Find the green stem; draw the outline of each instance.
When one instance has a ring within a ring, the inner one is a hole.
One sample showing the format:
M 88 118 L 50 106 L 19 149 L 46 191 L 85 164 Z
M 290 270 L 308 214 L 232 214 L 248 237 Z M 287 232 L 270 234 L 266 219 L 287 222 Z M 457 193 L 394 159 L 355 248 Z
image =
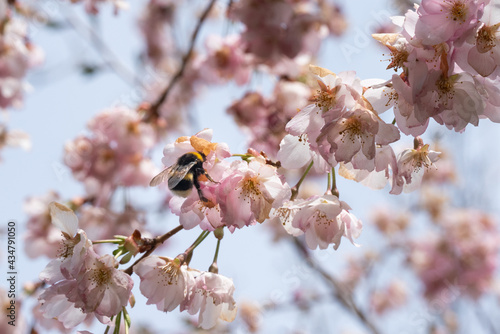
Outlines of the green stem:
M 129 334 L 129 328 L 131 323 L 130 316 L 126 310 L 126 309 L 124 306 L 123 309 L 122 313 L 123 312 L 125 328 L 125 334 Z
M 339 197 L 339 192 L 336 185 L 336 175 L 335 170 L 336 169 L 332 168 L 331 176 L 332 182 L 331 188 L 328 189 L 331 189 L 332 194 L 338 197 Z
M 219 251 L 220 245 L 221 240 L 219 238 L 217 241 L 216 249 L 213 261 L 213 263 L 216 263 L 218 258 Z
M 106 243 L 119 244 L 123 242 L 123 240 L 113 239 L 108 239 L 104 240 L 100 240 L 92 241 L 92 244 L 102 244 Z
M 331 188 L 331 175 L 330 171 L 327 175 L 327 192 L 329 192 Z
M 123 254 L 123 252 L 121 249 L 120 252 L 119 250 L 115 256 L 114 255 L 115 259 L 116 259 Z
M 196 240 L 185 252 L 187 254 L 191 253 L 197 246 L 203 242 L 203 240 L 211 233 L 208 231 L 203 231 Z
M 299 189 L 302 183 L 312 167 L 314 162 L 312 160 L 311 162 L 300 179 L 297 183 L 292 189 L 292 193 L 291 200 L 293 200 L 297 197 Z
M 113 334 L 118 334 L 120 333 L 120 329 L 121 317 L 122 312 L 120 311 L 117 315 L 115 322 L 115 328 Z

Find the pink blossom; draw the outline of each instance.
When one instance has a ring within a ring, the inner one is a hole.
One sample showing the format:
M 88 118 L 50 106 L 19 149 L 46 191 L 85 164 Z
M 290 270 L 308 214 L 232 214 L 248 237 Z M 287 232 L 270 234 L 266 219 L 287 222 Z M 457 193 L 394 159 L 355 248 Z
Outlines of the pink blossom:
M 222 212 L 222 220 L 227 227 L 238 228 L 264 222 L 269 216 L 271 209 L 279 207 L 284 201 L 290 198 L 291 192 L 289 185 L 285 182 L 281 180 L 275 167 L 266 164 L 258 159 L 252 159 L 249 163 L 242 161 L 236 161 L 232 163 L 230 168 L 227 173 L 220 182 L 216 189 L 217 199 Z
M 413 191 L 419 187 L 421 183 L 425 170 L 438 160 L 440 152 L 429 150 L 429 145 L 423 145 L 423 141 L 416 149 L 406 149 L 399 154 L 397 160 L 398 169 L 392 185 L 391 194 L 400 194 L 402 191 L 407 192 Z
M 198 326 L 207 329 L 214 327 L 219 319 L 230 322 L 234 320 L 237 310 L 235 302 L 233 298 L 234 286 L 232 280 L 224 276 L 208 272 L 203 272 L 195 277 L 194 284 L 190 286 L 185 299 L 181 304 L 180 309 L 182 311 L 186 310 L 193 315 L 199 312 L 198 322 Z
M 87 316 L 80 308 L 75 307 L 74 302 L 69 301 L 67 295 L 70 294 L 75 294 L 77 287 L 76 280 L 65 280 L 56 283 L 45 289 L 38 299 L 40 304 L 40 308 L 45 318 L 50 319 L 55 318 L 62 323 L 65 328 L 73 328 L 85 320 Z
M 377 314 L 381 314 L 387 311 L 392 309 L 396 309 L 402 306 L 406 302 L 407 298 L 407 290 L 406 286 L 403 281 L 397 280 L 393 280 L 387 288 L 381 290 L 377 290 L 372 293 L 370 302 L 371 306 Z
M 139 26 L 146 44 L 146 55 L 155 67 L 165 70 L 172 66 L 173 59 L 169 58 L 169 50 L 174 48 L 173 26 L 174 14 L 176 9 L 177 1 L 173 0 L 150 0 L 144 10 L 139 21 Z
M 434 45 L 445 42 L 454 41 L 472 29 L 477 25 L 479 19 L 482 15 L 484 4 L 490 1 L 472 0 L 423 0 L 417 11 L 419 17 L 415 27 L 415 36 L 422 41 L 423 45 Z
M 349 213 L 350 207 L 344 202 L 339 200 L 337 196 L 331 195 L 325 195 L 321 196 L 313 196 L 306 200 L 295 200 L 286 204 L 275 212 L 279 216 L 287 232 L 295 236 L 305 233 L 305 238 L 307 246 L 311 249 L 315 249 L 319 246 L 320 249 L 327 249 L 333 243 L 335 251 L 340 246 L 341 236 L 347 237 L 354 244 L 353 240 L 360 236 L 362 226 L 362 222 Z
M 437 122 L 445 125 L 450 129 L 457 131 L 463 131 L 468 123 L 478 126 L 480 116 L 484 114 L 485 102 L 480 94 L 472 76 L 465 71 L 447 78 L 443 77 L 437 82 L 439 103 L 445 109 L 434 117 Z
M 93 314 L 102 322 L 105 318 L 116 315 L 128 302 L 133 284 L 132 280 L 129 275 L 117 269 L 118 263 L 114 257 L 107 255 L 100 257 L 95 253 L 90 242 L 83 231 L 78 229 L 78 220 L 73 211 L 61 204 L 53 202 L 49 205 L 53 224 L 60 228 L 65 238 L 62 243 L 59 257 L 51 261 L 40 274 L 40 279 L 51 285 L 40 295 L 39 300 L 42 305 L 41 309 L 45 317 L 50 318 L 56 317 L 67 327 L 73 327 L 84 320 L 88 314 Z
M 201 201 L 197 193 L 193 192 L 186 198 L 182 198 L 177 196 L 172 197 L 169 202 L 169 206 L 172 212 L 173 213 L 179 216 L 179 222 L 187 230 L 199 225 L 202 230 L 214 231 L 218 227 L 224 226 L 221 215 L 221 208 L 219 203 L 217 203 L 216 192 L 218 185 L 206 184 L 201 187 L 204 196 L 209 201 Z
M 141 293 L 148 299 L 146 304 L 155 304 L 159 310 L 166 312 L 172 311 L 183 302 L 189 289 L 194 285 L 194 278 L 192 274 L 185 265 L 178 264 L 178 260 L 174 260 L 162 257 L 150 256 L 140 262 L 134 267 L 134 272 L 141 278 L 140 289 Z
M 27 71 L 31 68 L 38 65 L 43 57 L 41 50 L 28 41 L 28 24 L 23 20 L 15 16 L 5 15 L 8 17 L 2 19 L 3 24 L 2 29 L 2 34 L 0 34 L 0 108 L 6 108 L 13 106 L 17 108 L 21 107 L 23 94 L 28 86 L 24 81 Z
M 229 13 L 230 18 L 242 22 L 246 29 L 242 34 L 242 38 L 248 46 L 248 52 L 253 54 L 260 62 L 272 65 L 279 61 L 282 57 L 294 58 L 301 53 L 313 54 L 317 51 L 320 40 L 326 36 L 327 30 L 319 16 L 307 7 L 287 1 L 253 0 L 244 0 L 234 4 Z
M 277 155 L 278 160 L 281 162 L 281 166 L 287 169 L 297 169 L 307 167 L 312 161 L 314 170 L 319 173 L 325 173 L 330 171 L 331 167 L 323 158 L 316 149 L 311 147 L 306 134 L 300 136 L 295 136 L 288 134 L 283 139 L 280 144 L 280 149 Z
M 198 59 L 201 76 L 207 83 L 216 83 L 225 82 L 233 78 L 238 85 L 242 85 L 248 82 L 250 78 L 251 72 L 250 62 L 251 58 L 249 54 L 245 54 L 245 44 L 239 35 L 232 35 L 222 38 L 217 35 L 210 35 L 206 41 L 206 46 L 208 50 L 208 54 L 201 59 Z
M 151 160 L 143 155 L 156 143 L 156 135 L 151 125 L 141 121 L 140 115 L 135 111 L 125 108 L 118 107 L 113 109 L 105 110 L 89 122 L 88 127 L 93 132 L 88 136 L 79 136 L 73 142 L 66 143 L 64 161 L 71 169 L 76 179 L 85 183 L 90 196 L 95 196 L 98 202 L 106 200 L 116 186 L 146 186 L 157 171 Z
M 30 136 L 26 133 L 20 130 L 10 130 L 4 125 L 0 123 L 0 150 L 6 147 L 19 147 L 27 151 L 31 150 L 31 145 Z M 1 163 L 1 157 L 0 160 Z
M 90 205 L 84 205 L 79 208 L 80 215 L 79 224 L 86 232 L 89 238 L 93 240 L 106 239 L 114 235 L 130 235 L 135 229 L 142 230 L 146 223 L 144 212 L 136 210 L 133 206 L 127 205 L 122 212 L 116 212 L 108 208 Z
M 78 229 L 78 220 L 75 214 L 68 207 L 53 201 L 49 206 L 52 223 L 62 232 L 64 238 L 61 242 L 58 252 L 58 257 L 50 262 L 40 274 L 39 278 L 44 281 L 53 284 L 58 281 L 72 278 L 79 274 L 81 269 L 84 265 L 85 260 L 92 246 L 91 242 L 87 237 L 83 230 Z
M 124 9 L 128 8 L 128 3 L 124 0 L 72 0 L 72 2 L 84 2 L 86 12 L 90 14 L 98 14 L 99 10 L 98 7 L 102 3 L 108 2 L 114 5 L 114 13 L 117 14 L 120 9 Z
M 477 27 L 474 38 L 474 41 L 469 40 L 467 41 L 474 45 L 466 45 L 464 49 L 460 49 L 458 52 L 467 53 L 466 61 L 476 72 L 485 77 L 492 75 L 492 77 L 498 76 L 498 71 L 496 71 L 500 62 L 499 30 L 500 12 L 497 4 L 494 2 L 484 7 L 484 14 L 481 20 L 483 24 Z M 460 62 L 460 66 L 465 70 L 463 62 Z
M 127 305 L 133 285 L 133 281 L 129 275 L 122 271 L 117 269 L 118 263 L 114 257 L 108 254 L 99 257 L 97 254 L 91 251 L 90 256 L 86 256 L 84 272 L 79 274 L 76 278 L 76 282 L 78 287 L 78 293 L 80 298 L 75 300 L 75 306 L 80 308 L 86 313 L 94 313 L 101 316 L 111 317 L 117 314 Z
M 404 212 L 398 213 L 391 209 L 384 207 L 375 209 L 372 215 L 371 219 L 379 231 L 388 236 L 389 237 L 399 232 L 406 230 L 410 222 L 411 217 L 409 213 Z
M 49 211 L 49 203 L 59 199 L 59 195 L 52 191 L 42 196 L 36 197 L 31 197 L 26 200 L 24 206 L 24 210 L 29 217 L 26 226 L 26 232 L 24 236 L 25 253 L 31 258 L 33 258 L 44 255 L 54 259 L 58 253 L 58 248 L 63 238 L 61 231 L 52 224 Z
M 119 154 L 130 155 L 150 149 L 156 144 L 156 135 L 151 125 L 142 121 L 142 116 L 136 111 L 123 106 L 104 110 L 91 119 L 87 126 L 93 133 L 98 140 L 107 142 Z
M 354 168 L 353 163 L 340 163 L 338 171 L 340 175 L 349 180 L 353 180 L 373 189 L 383 189 L 387 184 L 390 179 L 397 175 L 397 164 L 396 157 L 392 148 L 388 146 L 377 146 L 374 161 L 374 169 L 370 171 L 366 169 L 360 169 Z
M 319 88 L 312 98 L 313 104 L 308 105 L 297 113 L 286 126 L 286 130 L 291 134 L 298 136 L 307 134 L 310 143 L 316 145 L 316 141 L 320 134 L 320 132 L 327 122 L 332 122 L 340 118 L 346 108 L 353 108 L 357 100 L 361 99 L 362 88 L 360 81 L 356 76 L 354 72 L 342 72 L 337 75 L 324 69 L 320 68 L 312 67 L 311 72 L 318 74 L 317 79 Z
M 273 94 L 270 98 L 264 98 L 258 93 L 248 93 L 241 99 L 235 102 L 228 110 L 229 113 L 234 115 L 238 124 L 249 134 L 250 139 L 249 146 L 259 151 L 264 151 L 270 157 L 275 157 L 278 151 L 280 142 L 286 134 L 285 129 L 285 125 L 297 114 L 297 108 L 307 104 L 311 93 L 310 87 L 302 83 L 294 81 L 281 80 L 276 83 Z
M 441 234 L 434 233 L 413 243 L 409 259 L 414 269 L 425 286 L 425 296 L 430 299 L 454 285 L 458 286 L 462 292 L 476 299 L 489 288 L 494 281 L 494 274 L 498 264 L 499 237 L 495 223 L 490 216 L 478 211 L 462 209 L 463 210 L 449 211 L 442 215 L 443 219 L 438 222 L 443 229 Z
M 324 159 L 334 166 L 339 162 L 352 162 L 354 167 L 358 169 L 366 169 L 370 171 L 374 169 L 374 160 L 376 152 L 376 144 L 381 145 L 386 145 L 399 139 L 400 135 L 398 130 L 394 125 L 383 122 L 376 113 L 360 106 L 352 110 L 344 113 L 337 121 L 326 124 L 322 129 L 317 139 L 320 152 Z

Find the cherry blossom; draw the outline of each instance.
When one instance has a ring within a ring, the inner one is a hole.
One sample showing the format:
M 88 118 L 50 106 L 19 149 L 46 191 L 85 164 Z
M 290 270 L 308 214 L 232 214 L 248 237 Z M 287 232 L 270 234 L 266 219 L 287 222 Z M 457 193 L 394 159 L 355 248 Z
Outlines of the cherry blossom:
M 173 59 L 167 57 L 169 49 L 174 48 L 174 39 L 172 33 L 172 26 L 174 19 L 177 1 L 171 0 L 150 0 L 144 10 L 139 21 L 139 26 L 144 37 L 146 45 L 146 55 L 155 67 L 166 70 L 172 66 Z
M 10 130 L 4 125 L 0 123 L 0 150 L 6 147 L 19 147 L 27 151 L 31 149 L 31 143 L 30 138 L 28 134 L 20 130 Z M 1 163 L 1 157 L 0 160 Z
M 397 160 L 398 169 L 392 185 L 391 194 L 400 194 L 402 191 L 407 192 L 411 192 L 418 188 L 422 180 L 425 170 L 438 160 L 440 152 L 429 150 L 429 145 L 424 145 L 421 139 L 418 136 L 415 140 L 415 149 L 406 149 L 399 154 Z
M 423 0 L 417 11 L 419 18 L 415 27 L 415 36 L 422 41 L 423 45 L 435 45 L 441 43 L 455 40 L 459 38 L 470 30 L 474 28 L 482 14 L 484 6 L 490 0 Z
M 321 68 L 311 67 L 311 71 L 317 75 L 317 80 L 319 88 L 312 98 L 313 103 L 300 110 L 297 114 L 286 126 L 286 129 L 291 135 L 300 136 L 306 133 L 311 144 L 316 145 L 316 141 L 319 136 L 322 129 L 327 123 L 331 124 L 341 116 L 345 108 L 353 108 L 357 100 L 361 99 L 362 88 L 359 79 L 356 77 L 354 72 L 342 72 L 337 75 L 327 70 Z
M 59 199 L 59 195 L 52 191 L 44 195 L 37 197 L 31 197 L 27 199 L 24 205 L 24 210 L 30 218 L 26 224 L 27 229 L 24 238 L 25 251 L 28 256 L 34 258 L 43 255 L 47 256 L 50 258 L 55 258 L 58 253 L 58 248 L 63 238 L 60 229 L 56 228 L 51 222 L 50 212 L 48 207 L 50 203 Z
M 119 10 L 128 8 L 128 4 L 127 1 L 123 0 L 72 0 L 72 2 L 84 2 L 85 10 L 90 14 L 94 14 L 94 15 L 99 13 L 99 7 L 101 3 L 109 2 L 109 3 L 113 4 L 114 9 L 114 13 L 117 14 Z
M 193 315 L 199 312 L 198 322 L 198 326 L 204 329 L 209 329 L 216 325 L 218 319 L 230 322 L 234 320 L 237 310 L 235 302 L 233 298 L 234 286 L 232 280 L 224 276 L 218 274 L 207 272 L 202 272 L 194 278 L 194 284 L 190 286 L 186 296 L 180 307 L 181 311 L 187 310 L 188 313 Z
M 190 229 L 199 226 L 203 230 L 214 231 L 215 229 L 225 225 L 222 221 L 220 204 L 217 202 L 216 191 L 218 185 L 206 184 L 201 187 L 203 194 L 208 201 L 201 201 L 197 193 L 193 192 L 186 198 L 182 198 L 177 196 L 172 197 L 169 202 L 169 206 L 173 214 L 178 215 L 180 224 L 186 229 Z
M 313 167 L 316 172 L 323 173 L 330 171 L 331 167 L 317 151 L 316 149 L 311 147 L 306 134 L 299 136 L 295 136 L 288 134 L 283 139 L 280 144 L 280 149 L 278 152 L 277 157 L 283 167 L 289 169 L 296 169 L 304 167 L 313 161 Z
M 0 108 L 7 108 L 12 106 L 18 108 L 22 106 L 22 102 L 23 94 L 29 86 L 24 82 L 24 78 L 28 70 L 40 64 L 43 58 L 43 53 L 38 47 L 29 42 L 27 35 L 28 33 L 28 24 L 24 20 L 13 15 L 8 10 L 6 18 L 2 19 L 2 31 L 0 35 Z
M 134 267 L 134 272 L 141 278 L 140 289 L 142 294 L 148 299 L 146 304 L 155 304 L 159 310 L 166 312 L 172 311 L 184 301 L 188 291 L 194 283 L 194 275 L 188 270 L 187 265 L 180 264 L 178 260 L 155 256 L 150 256 Z
M 53 224 L 60 228 L 65 238 L 62 243 L 60 255 L 57 259 L 52 260 L 40 274 L 40 278 L 51 285 L 40 295 L 41 309 L 45 317 L 52 318 L 56 317 L 68 328 L 74 327 L 85 319 L 91 312 L 102 322 L 121 311 L 123 307 L 127 305 L 133 284 L 132 278 L 122 271 L 116 269 L 118 263 L 115 258 L 110 255 L 98 256 L 92 248 L 92 243 L 86 237 L 85 232 L 78 230 L 78 220 L 75 214 L 67 207 L 61 204 L 54 202 L 49 205 Z
M 218 83 L 232 79 L 239 85 L 243 85 L 249 81 L 251 73 L 251 69 L 250 64 L 251 58 L 249 54 L 245 54 L 245 45 L 239 35 L 232 35 L 228 36 L 223 39 L 216 35 L 210 35 L 206 41 L 206 46 L 209 52 L 205 57 L 198 59 L 199 63 L 198 65 L 201 76 L 207 83 Z
M 427 236 L 414 242 L 409 258 L 413 267 L 424 284 L 426 297 L 431 298 L 451 286 L 457 286 L 463 292 L 473 298 L 478 298 L 493 282 L 493 275 L 496 269 L 498 246 L 498 235 L 492 218 L 485 214 L 474 210 L 458 210 L 444 215 L 440 223 L 446 233 Z
M 337 121 L 325 125 L 321 130 L 317 140 L 320 152 L 325 160 L 327 160 L 333 167 L 339 162 L 352 162 L 353 166 L 358 169 L 365 169 L 369 171 L 374 169 L 374 160 L 376 152 L 376 144 L 385 145 L 394 142 L 400 138 L 399 130 L 393 125 L 383 122 L 377 114 L 360 106 L 344 113 Z
M 251 0 L 244 0 L 236 3 L 231 7 L 229 15 L 231 19 L 240 21 L 244 24 L 246 29 L 242 34 L 242 38 L 248 46 L 248 52 L 254 55 L 260 62 L 272 65 L 276 63 L 283 57 L 294 58 L 301 53 L 315 54 L 320 42 L 327 34 L 327 28 L 323 24 L 321 18 L 307 7 L 287 1 Z
M 388 287 L 382 290 L 377 290 L 372 293 L 370 302 L 375 312 L 379 314 L 386 312 L 391 309 L 396 309 L 405 303 L 408 297 L 407 294 L 408 294 L 406 286 L 401 280 L 395 280 L 390 283 Z
M 131 277 L 122 271 L 117 269 L 118 263 L 114 257 L 108 254 L 99 257 L 95 252 L 91 251 L 89 256 L 85 257 L 85 263 L 84 272 L 79 273 L 76 277 L 76 281 L 79 297 L 75 301 L 75 307 L 81 308 L 85 313 L 89 313 L 93 312 L 97 315 L 101 316 L 112 317 L 118 313 L 127 305 L 133 285 Z M 70 301 L 72 296 L 68 296 Z
M 252 159 L 249 163 L 242 161 L 236 161 L 232 163 L 230 168 L 225 175 L 216 189 L 217 199 L 221 209 L 223 223 L 232 228 L 239 228 L 264 222 L 269 216 L 271 209 L 279 207 L 284 201 L 290 198 L 291 194 L 290 186 L 281 180 L 275 167 L 268 165 L 257 159 Z
M 321 196 L 314 196 L 305 200 L 295 200 L 287 204 L 283 207 L 277 210 L 276 215 L 279 216 L 287 232 L 295 236 L 305 234 L 306 245 L 311 249 L 326 249 L 333 243 L 335 251 L 340 245 L 342 235 L 347 238 L 354 244 L 353 240 L 360 236 L 362 227 L 362 223 L 349 213 L 350 207 L 344 202 L 339 200 L 337 196 L 331 195 L 325 195 Z

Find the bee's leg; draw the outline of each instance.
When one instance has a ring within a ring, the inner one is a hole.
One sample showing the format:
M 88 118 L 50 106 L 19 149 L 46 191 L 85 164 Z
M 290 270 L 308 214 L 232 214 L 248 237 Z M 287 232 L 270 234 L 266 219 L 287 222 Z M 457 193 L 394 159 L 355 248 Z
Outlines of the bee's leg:
M 204 171 L 204 175 L 206 176 L 208 180 L 214 183 L 220 183 L 216 181 L 211 178 L 209 174 Z
M 201 189 L 200 184 L 196 176 L 195 178 L 194 176 L 193 181 L 195 187 L 196 187 L 200 200 L 204 202 L 209 202 L 209 201 L 203 194 Z

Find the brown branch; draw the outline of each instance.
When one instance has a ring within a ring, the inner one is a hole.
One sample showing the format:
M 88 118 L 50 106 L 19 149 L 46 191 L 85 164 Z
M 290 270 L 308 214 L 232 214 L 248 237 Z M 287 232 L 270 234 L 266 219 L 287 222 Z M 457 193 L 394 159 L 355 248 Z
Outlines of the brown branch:
M 187 65 L 191 58 L 193 53 L 195 43 L 202 26 L 207 17 L 216 1 L 217 0 L 211 0 L 205 9 L 200 18 L 192 34 L 189 47 L 185 55 L 183 56 L 181 65 L 178 71 L 174 75 L 162 93 L 158 98 L 151 106 L 145 120 L 149 120 L 152 118 L 158 117 L 158 110 L 160 106 L 164 103 L 168 96 L 171 91 L 175 85 L 183 75 L 187 66 Z
M 304 244 L 299 239 L 294 237 L 293 240 L 296 247 L 305 258 L 308 265 L 322 276 L 324 280 L 328 282 L 336 299 L 346 308 L 356 315 L 359 320 L 374 334 L 378 334 L 380 333 L 373 323 L 369 320 L 367 316 L 356 304 L 351 294 L 347 292 L 347 288 L 340 282 L 328 273 L 320 266 L 315 261 L 310 255 L 308 250 Z
M 185 228 L 181 225 L 180 225 L 163 235 L 162 236 L 158 236 L 151 241 L 151 248 L 150 248 L 145 252 L 143 256 L 137 260 L 128 268 L 123 271 L 129 275 L 132 275 L 133 271 L 133 267 L 147 257 L 161 244 L 172 236 L 179 232 L 180 231 Z

